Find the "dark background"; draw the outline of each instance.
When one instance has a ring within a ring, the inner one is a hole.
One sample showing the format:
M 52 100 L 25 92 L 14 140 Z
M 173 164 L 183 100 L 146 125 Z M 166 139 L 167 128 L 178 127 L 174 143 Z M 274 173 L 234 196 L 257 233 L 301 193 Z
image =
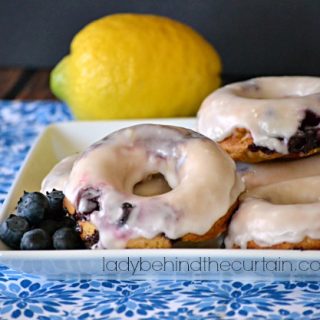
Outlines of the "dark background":
M 225 75 L 238 76 L 298 74 L 320 75 L 320 0 L 154 0 L 0 0 L 0 67 L 47 68 L 51 68 L 68 52 L 71 39 L 84 25 L 95 19 L 111 13 L 124 12 L 153 13 L 163 15 L 177 19 L 190 25 L 212 42 L 222 57 Z

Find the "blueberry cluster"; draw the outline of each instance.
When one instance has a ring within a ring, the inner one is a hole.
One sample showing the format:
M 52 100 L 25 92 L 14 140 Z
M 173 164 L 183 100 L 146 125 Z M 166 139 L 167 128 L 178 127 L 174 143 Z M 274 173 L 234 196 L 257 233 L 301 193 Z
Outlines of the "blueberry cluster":
M 12 214 L 4 221 L 0 225 L 0 239 L 6 244 L 13 249 L 30 250 L 59 249 L 78 249 L 85 248 L 79 234 L 76 230 L 76 224 L 75 220 L 68 216 L 63 207 L 63 202 L 64 196 L 62 192 L 54 189 L 46 195 L 39 192 L 25 192 L 18 202 L 16 210 L 16 215 Z

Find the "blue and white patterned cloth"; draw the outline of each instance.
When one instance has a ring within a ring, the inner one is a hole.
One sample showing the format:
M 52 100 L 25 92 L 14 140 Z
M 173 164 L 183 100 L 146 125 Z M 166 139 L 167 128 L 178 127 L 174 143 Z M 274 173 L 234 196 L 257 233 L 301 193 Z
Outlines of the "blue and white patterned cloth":
M 166 281 L 162 280 L 144 281 L 89 280 L 72 280 L 50 281 L 39 276 L 23 274 L 0 264 L 0 319 L 39 319 L 43 320 L 100 319 L 121 319 L 125 318 L 140 319 L 278 319 L 320 319 L 320 282 L 276 281 L 272 282 L 266 281 L 245 282 L 236 281 Z M 0 206 L 3 201 L 24 158 L 35 138 L 44 127 L 53 122 L 72 120 L 72 115 L 64 104 L 57 102 L 16 102 L 0 101 Z

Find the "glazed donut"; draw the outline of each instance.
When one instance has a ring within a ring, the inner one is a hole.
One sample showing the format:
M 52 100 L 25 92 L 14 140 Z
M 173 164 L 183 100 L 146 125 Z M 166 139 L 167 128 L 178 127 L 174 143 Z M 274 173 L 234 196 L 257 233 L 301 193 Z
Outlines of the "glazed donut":
M 320 175 L 320 155 L 315 155 L 303 159 L 283 161 L 284 160 L 277 160 L 261 163 L 253 164 L 241 163 L 237 163 L 237 169 L 245 184 L 247 191 L 253 189 L 263 186 L 289 180 L 316 176 Z
M 320 133 L 319 129 L 320 117 L 320 78 L 314 77 L 293 77 L 261 77 L 242 82 L 230 84 L 215 91 L 204 100 L 198 113 L 198 131 L 219 143 L 231 156 L 235 160 L 247 162 L 257 162 L 279 158 L 299 158 L 320 152 Z
M 243 194 L 239 208 L 232 218 L 225 240 L 226 248 L 273 249 L 302 249 L 307 250 L 320 249 L 320 176 L 312 176 L 314 177 L 299 178 L 275 183 L 253 189 Z
M 50 192 L 54 189 L 59 190 L 63 190 L 64 188 L 74 163 L 77 158 L 77 154 L 76 154 L 65 158 L 53 167 L 49 174 L 44 178 L 41 184 L 41 190 L 40 190 L 44 195 L 48 192 Z
M 235 165 L 231 158 L 216 144 L 211 140 L 198 133 L 188 129 L 170 126 L 146 124 L 122 129 L 104 138 L 91 146 L 76 158 L 66 182 L 64 184 L 65 204 L 70 214 L 75 216 L 82 231 L 96 238 L 92 248 L 113 248 L 170 247 L 173 240 L 192 241 L 196 242 L 215 238 L 225 231 L 227 224 L 237 202 L 238 197 L 245 187 L 235 171 Z M 153 175 L 161 173 L 170 187 L 170 192 L 166 188 L 164 193 L 151 196 L 139 196 L 133 192 L 135 185 Z M 52 173 L 45 179 L 50 180 Z

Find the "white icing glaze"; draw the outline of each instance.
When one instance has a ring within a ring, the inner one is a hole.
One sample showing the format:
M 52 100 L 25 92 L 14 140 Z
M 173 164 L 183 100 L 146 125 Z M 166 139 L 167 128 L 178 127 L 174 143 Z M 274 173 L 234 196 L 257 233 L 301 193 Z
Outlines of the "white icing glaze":
M 50 192 L 54 189 L 59 190 L 63 190 L 66 183 L 69 177 L 71 170 L 76 159 L 79 155 L 72 155 L 62 160 L 53 167 L 47 175 L 42 182 L 40 192 L 46 195 L 46 192 Z M 161 194 L 172 190 L 162 175 L 150 175 L 144 179 L 134 186 L 134 194 L 142 196 L 148 196 Z
M 247 242 L 252 240 L 260 246 L 266 246 L 266 247 L 284 242 L 296 243 L 301 241 L 307 236 L 313 239 L 320 239 L 320 202 L 307 204 L 297 204 L 277 205 L 264 200 L 252 198 L 247 198 L 241 205 L 239 209 L 233 217 L 228 229 L 228 234 L 225 240 L 226 248 L 231 248 L 236 245 L 243 249 L 247 247 Z
M 320 239 L 320 155 L 304 159 L 291 161 L 280 161 L 263 164 L 250 165 L 242 171 L 243 177 L 246 183 L 247 191 L 240 196 L 241 204 L 237 212 L 232 218 L 225 241 L 227 249 L 235 245 L 246 249 L 247 242 L 251 240 L 262 246 L 270 246 L 284 242 L 300 242 L 307 236 L 314 239 Z
M 50 192 L 54 189 L 59 190 L 63 190 L 74 162 L 78 156 L 79 155 L 75 154 L 64 159 L 54 166 L 52 169 L 44 179 L 42 182 L 41 187 L 41 192 L 45 194 L 47 193 L 45 192 Z
M 92 201 L 88 198 L 95 198 L 99 203 L 99 207 L 88 216 L 91 222 L 96 225 L 100 236 L 97 248 L 123 248 L 128 240 L 139 237 L 152 238 L 157 235 L 163 233 L 171 239 L 176 239 L 188 233 L 203 234 L 208 231 L 215 222 L 227 212 L 243 190 L 243 184 L 235 171 L 235 166 L 233 160 L 212 141 L 193 131 L 177 127 L 154 125 L 139 125 L 121 130 L 98 142 L 87 150 L 78 158 L 73 167 L 64 190 L 66 196 L 80 213 L 91 211 Z M 164 194 L 147 197 L 139 196 L 133 193 L 134 186 L 148 176 L 155 173 L 161 173 L 166 179 L 172 190 Z M 122 203 L 129 203 L 134 206 L 125 225 L 119 226 L 119 220 L 123 216 Z
M 306 109 L 310 110 L 319 115 L 320 113 L 320 78 L 314 77 L 262 77 L 228 85 L 217 90 L 207 97 L 202 104 L 198 114 L 198 131 L 203 134 L 216 141 L 221 141 L 230 136 L 236 128 L 244 128 L 250 131 L 255 145 L 265 147 L 283 154 L 288 154 L 287 142 L 297 130 L 301 121 L 304 117 Z
M 244 193 L 241 197 L 241 199 L 250 198 L 257 198 L 264 199 L 272 203 L 277 204 L 306 204 L 311 203 L 320 202 L 320 176 L 315 176 L 311 177 L 293 179 L 279 182 L 254 188 Z
M 306 177 L 310 177 L 320 175 L 320 155 L 316 155 L 314 156 L 297 160 L 283 161 L 273 161 L 264 163 L 254 164 L 245 164 L 241 163 L 237 165 L 239 174 L 241 175 L 245 183 L 247 191 L 257 187 L 275 183 L 288 180 L 301 178 Z M 305 192 L 309 192 L 309 187 Z

